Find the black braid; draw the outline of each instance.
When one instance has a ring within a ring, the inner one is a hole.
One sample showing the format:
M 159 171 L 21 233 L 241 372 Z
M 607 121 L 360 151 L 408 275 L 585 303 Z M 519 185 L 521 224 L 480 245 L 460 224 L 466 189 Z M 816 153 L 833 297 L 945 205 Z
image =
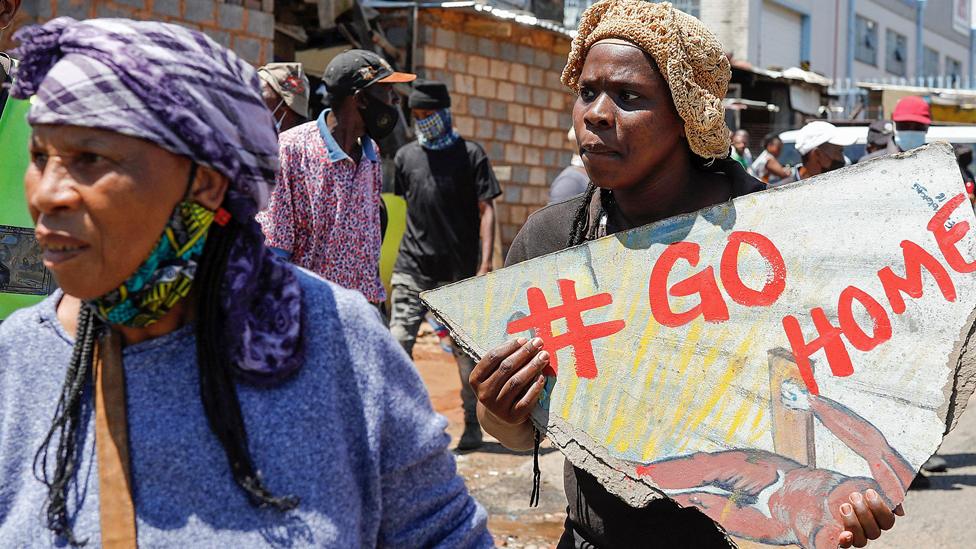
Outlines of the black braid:
M 590 203 L 597 188 L 594 183 L 590 181 L 583 196 L 583 199 L 575 214 L 570 236 L 567 247 L 577 246 L 585 241 L 587 235 L 588 221 L 588 212 Z
M 46 485 L 48 489 L 46 515 L 48 528 L 71 545 L 80 546 L 85 544 L 87 540 L 77 540 L 69 523 L 67 505 L 68 486 L 72 479 L 76 468 L 78 432 L 81 416 L 83 395 L 92 369 L 95 343 L 100 330 L 100 324 L 94 316 L 92 310 L 82 304 L 78 318 L 76 340 L 57 408 L 50 428 L 35 456 L 33 466 L 35 477 Z M 48 475 L 49 452 L 56 433 L 58 441 L 53 476 Z
M 236 389 L 232 364 L 227 355 L 222 330 L 221 288 L 231 247 L 240 234 L 240 227 L 232 220 L 225 226 L 214 224 L 209 231 L 200 271 L 196 280 L 198 291 L 197 347 L 201 399 L 210 427 L 224 448 L 234 480 L 245 491 L 254 506 L 271 506 L 281 511 L 293 510 L 300 502 L 296 496 L 275 497 L 265 487 L 255 467 L 248 448 L 247 437 Z

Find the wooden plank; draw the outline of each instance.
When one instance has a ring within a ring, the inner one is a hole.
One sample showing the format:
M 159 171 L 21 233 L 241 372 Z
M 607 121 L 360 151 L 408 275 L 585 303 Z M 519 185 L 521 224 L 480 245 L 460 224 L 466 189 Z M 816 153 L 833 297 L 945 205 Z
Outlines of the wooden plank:
M 770 404 L 773 439 L 773 446 L 775 453 L 788 457 L 804 465 L 816 467 L 816 460 L 814 425 L 814 416 L 810 411 L 794 409 L 784 405 L 781 398 L 770 398 Z M 798 387 L 804 385 L 790 350 L 778 348 L 769 352 L 770 388 L 782 387 L 786 383 L 791 383 Z

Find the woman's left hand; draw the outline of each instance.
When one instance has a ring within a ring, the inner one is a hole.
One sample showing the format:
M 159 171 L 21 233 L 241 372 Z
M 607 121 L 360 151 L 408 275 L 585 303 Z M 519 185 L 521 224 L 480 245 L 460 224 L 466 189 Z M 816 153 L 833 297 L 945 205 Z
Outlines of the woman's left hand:
M 904 510 L 900 504 L 894 510 L 890 510 L 875 490 L 870 489 L 862 493 L 857 492 L 850 494 L 849 503 L 845 503 L 840 506 L 840 512 L 843 518 L 844 531 L 840 534 L 839 541 L 840 548 L 865 547 L 869 541 L 879 538 L 882 531 L 891 529 L 895 525 L 896 516 L 904 516 Z

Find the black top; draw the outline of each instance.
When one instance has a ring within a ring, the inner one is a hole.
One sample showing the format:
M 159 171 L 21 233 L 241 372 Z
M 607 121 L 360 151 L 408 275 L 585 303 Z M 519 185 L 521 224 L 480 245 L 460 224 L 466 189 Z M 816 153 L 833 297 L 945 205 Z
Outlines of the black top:
M 597 547 L 606 548 L 658 547 L 673 549 L 706 549 L 731 547 L 724 535 L 709 518 L 694 508 L 682 508 L 669 499 L 656 500 L 643 508 L 633 508 L 609 492 L 591 475 L 567 462 L 564 469 L 564 485 L 569 504 L 565 531 L 558 547 L 564 549 Z M 585 195 L 579 195 L 568 200 L 548 206 L 531 215 L 512 243 L 506 261 L 506 266 L 565 249 L 569 241 L 575 215 Z M 764 184 L 747 174 L 737 162 L 721 162 L 721 168 L 731 181 L 733 198 L 764 189 Z M 587 239 L 596 238 L 602 206 L 601 192 L 596 192 L 588 206 Z
M 549 201 L 550 204 L 560 202 L 584 192 L 589 182 L 585 169 L 575 166 L 568 166 L 551 182 Z
M 450 282 L 474 276 L 477 270 L 480 252 L 480 218 L 479 201 L 489 201 L 501 194 L 500 185 L 494 174 L 484 149 L 477 143 L 462 139 L 447 149 L 436 151 L 424 149 L 416 141 L 401 148 L 395 156 L 395 192 L 407 200 L 407 225 L 394 270 L 424 277 L 436 282 Z

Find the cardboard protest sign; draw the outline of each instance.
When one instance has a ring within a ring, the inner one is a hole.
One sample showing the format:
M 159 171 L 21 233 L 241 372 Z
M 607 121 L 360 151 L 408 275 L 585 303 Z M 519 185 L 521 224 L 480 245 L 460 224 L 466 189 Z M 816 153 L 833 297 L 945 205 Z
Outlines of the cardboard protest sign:
M 900 502 L 913 477 L 957 419 L 973 390 L 974 364 L 969 347 L 976 317 L 976 221 L 949 145 L 938 144 L 898 156 L 877 160 L 595 241 L 423 294 L 429 306 L 452 330 L 461 345 L 477 356 L 515 336 L 539 335 L 553 358 L 545 393 L 532 418 L 575 465 L 595 475 L 607 489 L 635 507 L 666 494 L 683 505 L 696 505 L 734 536 L 760 544 L 814 548 L 836 547 L 841 521 L 838 508 L 851 492 L 875 488 L 892 506 Z

